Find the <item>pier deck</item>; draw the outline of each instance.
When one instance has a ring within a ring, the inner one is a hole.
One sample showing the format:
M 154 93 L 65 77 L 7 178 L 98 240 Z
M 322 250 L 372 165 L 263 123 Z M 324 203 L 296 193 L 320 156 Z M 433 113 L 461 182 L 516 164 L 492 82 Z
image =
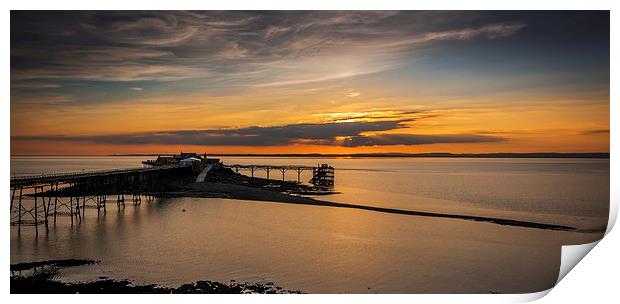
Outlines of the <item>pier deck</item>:
M 11 188 L 16 187 L 23 187 L 41 185 L 45 185 L 57 182 L 68 182 L 91 178 L 98 178 L 119 175 L 140 173 L 156 171 L 162 171 L 178 169 L 180 165 L 170 165 L 166 166 L 162 166 L 146 168 L 129 168 L 123 169 L 101 170 L 84 171 L 74 172 L 57 173 L 34 175 L 11 177 L 10 184 Z

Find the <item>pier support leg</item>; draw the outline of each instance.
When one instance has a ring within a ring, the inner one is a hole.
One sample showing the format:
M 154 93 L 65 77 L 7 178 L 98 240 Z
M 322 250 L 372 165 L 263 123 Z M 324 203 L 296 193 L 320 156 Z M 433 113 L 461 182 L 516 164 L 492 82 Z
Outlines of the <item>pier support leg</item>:
M 34 208 L 34 212 L 35 230 L 35 236 L 38 236 L 38 206 L 37 193 L 37 189 L 35 186 Z
M 101 207 L 100 196 L 96 196 L 96 202 L 97 214 L 99 217 Z
M 73 227 L 74 220 L 73 203 L 73 197 L 70 197 L 70 212 L 71 224 Z
M 58 198 L 56 195 L 54 198 L 54 214 L 53 212 L 54 218 L 54 224 L 56 224 L 57 212 L 57 206 Z M 56 193 L 58 189 L 58 186 L 56 183 Z
M 81 216 L 80 205 L 80 201 L 79 197 L 80 196 L 76 197 L 76 210 L 75 208 L 76 214 L 76 219 L 78 219 L 81 224 Z
M 124 200 L 124 194 L 119 194 L 121 195 L 117 195 L 117 205 L 120 209 L 121 203 L 124 208 L 125 203 Z
M 133 199 L 134 206 L 136 206 L 140 204 L 141 204 L 141 198 L 139 194 L 133 194 L 132 197 L 132 201 Z
M 44 214 L 44 222 L 46 230 L 46 232 L 49 231 L 48 222 L 49 210 L 51 202 L 51 196 L 49 196 L 46 203 L 45 197 L 42 197 L 43 208 Z M 45 192 L 44 191 L 44 189 L 42 186 L 41 188 L 41 193 Z M 52 186 L 50 186 L 50 193 L 52 190 Z
M 13 205 L 16 189 L 17 188 L 13 188 L 11 189 L 12 191 L 11 201 L 10 208 L 10 212 L 14 211 L 13 210 Z
M 23 202 L 23 189 L 24 188 L 20 187 L 19 196 L 18 216 L 18 234 L 20 233 L 21 229 L 22 216 Z

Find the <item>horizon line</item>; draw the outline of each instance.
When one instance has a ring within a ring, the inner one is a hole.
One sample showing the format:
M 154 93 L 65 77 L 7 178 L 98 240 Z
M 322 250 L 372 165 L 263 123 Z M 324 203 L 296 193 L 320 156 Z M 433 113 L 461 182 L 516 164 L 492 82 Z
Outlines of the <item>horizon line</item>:
M 249 157 L 323 157 L 327 158 L 336 157 L 368 158 L 373 157 L 383 157 L 387 158 L 394 157 L 428 157 L 447 158 L 451 157 L 472 158 L 605 158 L 610 159 L 610 152 L 499 152 L 477 153 L 461 153 L 439 152 L 411 153 L 390 152 L 382 153 L 279 153 L 208 153 L 187 152 L 185 153 L 207 154 L 208 156 Z M 179 153 L 165 152 L 163 153 L 125 153 L 103 154 L 11 154 L 10 157 L 29 157 L 74 156 L 108 156 L 112 157 L 133 156 L 144 156 L 175 155 Z

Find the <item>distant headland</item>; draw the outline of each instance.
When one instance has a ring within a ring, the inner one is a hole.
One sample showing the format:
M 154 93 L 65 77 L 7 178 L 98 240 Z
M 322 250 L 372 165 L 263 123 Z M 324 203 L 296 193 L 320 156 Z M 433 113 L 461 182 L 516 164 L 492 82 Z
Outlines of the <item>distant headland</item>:
M 305 153 L 283 153 L 273 154 L 251 153 L 207 153 L 209 156 L 228 157 L 281 157 L 318 158 L 421 158 L 425 157 L 434 158 L 587 158 L 610 159 L 610 152 L 569 153 L 549 152 L 519 153 L 451 153 L 443 152 L 421 153 L 363 153 L 341 154 Z M 124 156 L 149 156 L 174 155 L 179 153 L 168 152 L 163 153 L 121 153 L 98 155 L 57 154 L 12 154 L 11 157 L 17 157 L 28 156 L 32 157 L 41 156 Z
M 297 154 L 255 154 L 233 153 L 226 154 L 216 153 L 214 154 L 206 153 L 212 156 L 245 157 L 295 157 L 318 158 L 322 157 L 329 158 L 345 157 L 358 158 L 383 157 L 387 158 L 396 157 L 425 157 L 448 158 L 610 158 L 610 153 L 604 152 L 578 153 L 561 153 L 551 152 L 529 153 L 452 153 L 436 152 L 434 153 L 365 153 L 343 154 L 325 154 L 319 153 Z M 163 155 L 167 153 L 155 153 L 147 154 L 114 154 L 109 156 L 152 156 Z

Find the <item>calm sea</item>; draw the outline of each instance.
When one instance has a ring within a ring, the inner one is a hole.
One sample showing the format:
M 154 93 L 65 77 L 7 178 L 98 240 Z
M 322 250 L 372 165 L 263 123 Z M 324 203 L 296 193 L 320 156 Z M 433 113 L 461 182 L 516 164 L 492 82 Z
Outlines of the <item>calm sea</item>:
M 137 206 L 129 204 L 123 209 L 109 208 L 105 216 L 89 208 L 83 223 L 71 226 L 68 218 L 61 218 L 49 231 L 36 237 L 26 228 L 18 235 L 15 227 L 11 227 L 11 263 L 62 258 L 88 258 L 100 260 L 100 264 L 67 270 L 61 277 L 65 280 L 86 280 L 104 276 L 172 286 L 203 279 L 222 281 L 270 281 L 285 288 L 317 293 L 345 292 L 393 292 L 397 293 L 430 292 L 470 293 L 475 292 L 531 292 L 547 289 L 557 281 L 561 245 L 590 242 L 599 238 L 606 227 L 609 202 L 609 159 L 492 159 L 436 158 L 240 158 L 224 157 L 225 164 L 287 164 L 312 165 L 327 163 L 336 168 L 336 190 L 339 194 L 320 197 L 325 200 L 424 211 L 491 216 L 573 226 L 578 232 L 549 231 L 451 219 L 430 218 L 327 207 L 223 199 L 189 198 L 160 199 Z M 144 157 L 11 157 L 11 176 L 140 166 Z M 296 172 L 286 172 L 285 180 L 297 180 Z M 310 175 L 302 175 L 302 180 L 309 181 Z

